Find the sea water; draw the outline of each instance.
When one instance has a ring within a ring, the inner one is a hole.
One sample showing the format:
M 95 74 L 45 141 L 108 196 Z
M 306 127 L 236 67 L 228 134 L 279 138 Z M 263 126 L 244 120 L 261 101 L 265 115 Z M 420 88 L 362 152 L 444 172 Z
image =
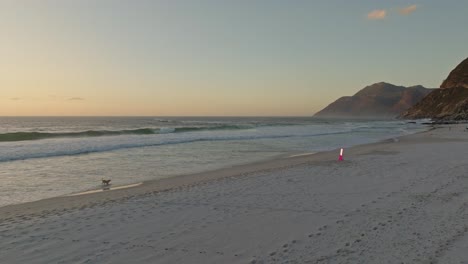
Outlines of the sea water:
M 113 186 L 123 185 L 205 171 L 279 157 L 310 153 L 373 142 L 426 130 L 427 127 L 419 123 L 411 123 L 403 121 L 355 120 L 333 120 L 293 117 L 247 118 L 231 117 L 0 117 L 0 206 L 26 202 L 84 191 L 99 189 L 101 178 L 112 179 Z

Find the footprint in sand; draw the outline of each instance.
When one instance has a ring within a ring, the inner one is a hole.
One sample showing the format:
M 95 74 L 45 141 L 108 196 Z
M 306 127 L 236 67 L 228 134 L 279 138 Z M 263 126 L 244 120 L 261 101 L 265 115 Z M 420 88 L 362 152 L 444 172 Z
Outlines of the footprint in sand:
M 321 231 L 326 229 L 329 227 L 326 225 L 323 226 L 318 229 Z

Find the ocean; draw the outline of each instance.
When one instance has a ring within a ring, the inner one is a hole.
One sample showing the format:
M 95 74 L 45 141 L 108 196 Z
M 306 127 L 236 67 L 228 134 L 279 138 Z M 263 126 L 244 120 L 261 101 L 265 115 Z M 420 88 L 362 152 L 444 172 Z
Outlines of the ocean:
M 242 164 L 305 153 L 311 153 L 378 141 L 429 129 L 419 122 L 366 120 L 332 120 L 300 117 L 143 117 L 0 117 L 0 206 L 27 202 L 101 188 L 101 178 L 112 179 L 113 186 L 117 186 L 217 169 Z

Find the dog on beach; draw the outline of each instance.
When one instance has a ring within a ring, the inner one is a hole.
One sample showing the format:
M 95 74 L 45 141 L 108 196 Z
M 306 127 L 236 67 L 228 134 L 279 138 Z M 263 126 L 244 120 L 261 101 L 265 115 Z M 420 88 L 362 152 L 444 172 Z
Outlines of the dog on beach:
M 103 185 L 107 186 L 110 185 L 111 179 L 106 180 L 102 178 L 102 185 Z

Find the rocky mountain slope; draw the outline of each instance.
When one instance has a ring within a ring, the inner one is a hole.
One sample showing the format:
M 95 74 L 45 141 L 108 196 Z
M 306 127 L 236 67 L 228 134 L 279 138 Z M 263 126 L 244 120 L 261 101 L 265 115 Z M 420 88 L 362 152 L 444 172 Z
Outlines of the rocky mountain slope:
M 432 92 L 416 104 L 401 115 L 402 118 L 418 119 L 419 118 L 431 118 L 437 120 L 468 120 L 468 58 L 462 62 L 453 70 L 451 72 L 445 81 L 441 84 L 440 88 Z
M 454 70 L 453 69 L 445 81 L 444 80 L 440 87 L 444 89 L 449 88 L 459 87 L 468 88 L 468 58 L 467 58 L 459 64 Z

